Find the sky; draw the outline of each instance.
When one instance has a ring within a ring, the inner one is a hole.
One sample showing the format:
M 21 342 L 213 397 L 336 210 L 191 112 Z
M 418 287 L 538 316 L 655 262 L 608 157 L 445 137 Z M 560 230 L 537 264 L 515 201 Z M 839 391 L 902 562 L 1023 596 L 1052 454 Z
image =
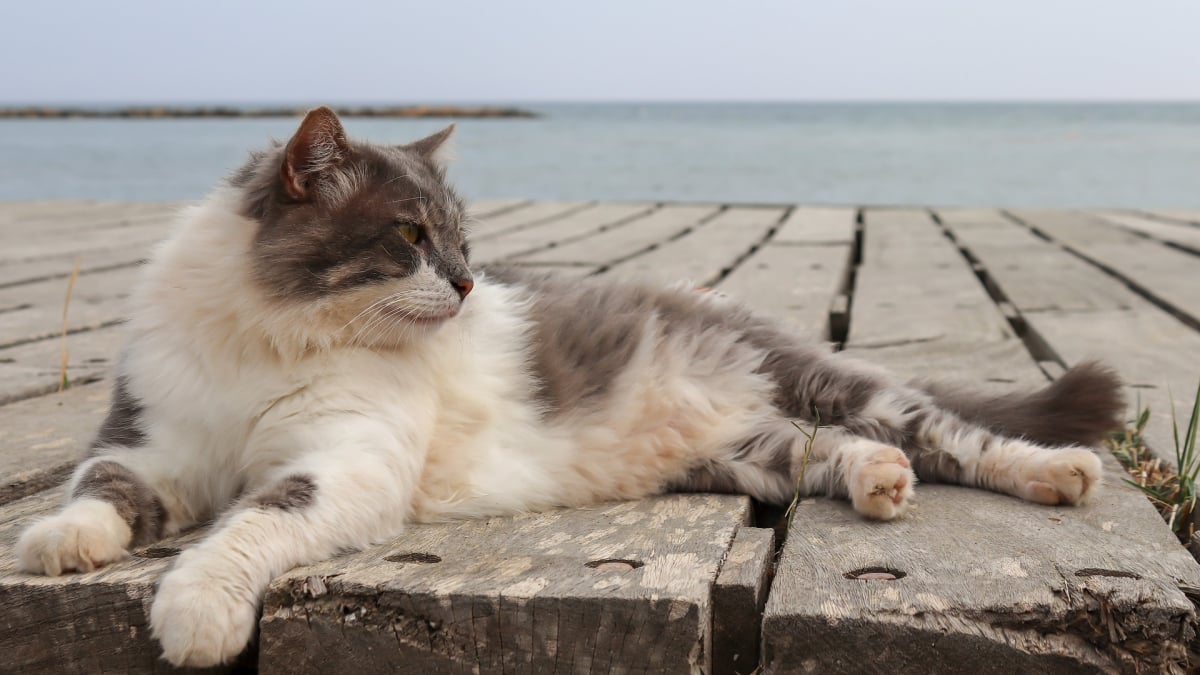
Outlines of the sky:
M 492 1 L 432 0 L 416 3 L 381 0 L 244 2 L 213 0 L 198 2 L 49 0 L 5 2 L 0 10 L 0 104 L 272 102 L 389 103 L 563 101 L 1200 100 L 1200 3 L 1195 0 L 747 0 L 735 3 L 710 0 Z

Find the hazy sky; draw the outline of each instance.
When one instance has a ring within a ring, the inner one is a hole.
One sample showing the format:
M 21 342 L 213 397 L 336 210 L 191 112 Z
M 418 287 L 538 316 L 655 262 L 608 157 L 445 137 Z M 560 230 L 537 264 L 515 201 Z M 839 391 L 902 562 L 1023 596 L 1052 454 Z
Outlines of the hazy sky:
M 377 1 L 273 2 L 125 0 L 13 1 L 0 8 L 0 102 L 202 102 L 206 101 L 391 102 L 566 100 L 943 100 L 1200 99 L 1200 2 L 1189 0 L 818 0 L 718 2 L 714 0 L 479 1 L 434 0 L 418 3 Z

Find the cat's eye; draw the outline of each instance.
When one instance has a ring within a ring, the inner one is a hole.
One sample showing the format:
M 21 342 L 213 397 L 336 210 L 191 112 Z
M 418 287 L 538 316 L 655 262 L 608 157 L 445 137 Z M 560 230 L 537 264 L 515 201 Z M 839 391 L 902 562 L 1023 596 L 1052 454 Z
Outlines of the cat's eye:
M 420 226 L 412 223 L 398 223 L 398 229 L 400 234 L 409 244 L 416 244 L 420 242 L 422 238 L 422 231 Z

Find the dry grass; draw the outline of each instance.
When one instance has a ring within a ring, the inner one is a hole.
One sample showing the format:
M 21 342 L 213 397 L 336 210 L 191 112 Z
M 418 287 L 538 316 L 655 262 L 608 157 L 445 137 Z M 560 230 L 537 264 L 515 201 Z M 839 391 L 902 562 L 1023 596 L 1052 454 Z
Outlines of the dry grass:
M 793 498 L 786 512 L 786 526 L 785 533 L 790 532 L 793 519 L 801 497 L 804 478 L 815 440 L 816 435 L 820 427 L 820 414 L 814 409 L 815 420 L 811 432 L 804 429 L 794 419 L 791 423 L 806 439 L 801 465 L 797 478 L 796 486 Z
M 1150 415 L 1149 409 L 1140 407 L 1136 419 L 1131 420 L 1124 431 L 1113 434 L 1105 443 L 1131 476 L 1127 482 L 1141 490 L 1158 509 L 1170 527 L 1184 545 L 1189 545 L 1195 533 L 1193 518 L 1198 496 L 1196 481 L 1200 471 L 1200 459 L 1196 451 L 1197 429 L 1200 424 L 1200 387 L 1198 387 L 1186 429 L 1181 436 L 1178 422 L 1172 413 L 1174 430 L 1175 462 L 1164 461 L 1147 448 L 1144 438 L 1144 431 Z
M 58 391 L 61 392 L 70 386 L 67 372 L 69 360 L 69 355 L 67 342 L 68 322 L 68 313 L 74 286 L 78 276 L 81 264 L 81 257 L 77 257 L 75 263 L 73 271 L 69 279 L 64 302 L 62 321 L 60 374 Z

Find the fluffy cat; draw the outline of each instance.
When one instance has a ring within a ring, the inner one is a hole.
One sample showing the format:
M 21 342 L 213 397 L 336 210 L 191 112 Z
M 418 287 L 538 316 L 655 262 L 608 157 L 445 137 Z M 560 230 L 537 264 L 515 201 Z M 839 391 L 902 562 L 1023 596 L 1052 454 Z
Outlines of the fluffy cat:
M 471 272 L 461 202 L 445 181 L 441 155 L 450 129 L 403 147 L 352 142 L 330 109 L 309 112 L 290 142 L 253 154 L 248 163 L 201 204 L 183 213 L 147 266 L 135 292 L 110 415 L 70 484 L 71 499 L 61 512 L 31 525 L 18 542 L 19 561 L 26 571 L 51 575 L 92 569 L 125 557 L 128 550 L 216 517 L 207 538 L 183 552 L 158 588 L 149 620 L 166 658 L 175 665 L 207 666 L 232 660 L 253 637 L 260 598 L 271 579 L 290 568 L 398 536 L 408 522 L 483 516 L 644 497 L 672 489 L 740 492 L 783 504 L 793 495 L 805 439 L 790 422 L 821 423 L 801 489 L 848 499 L 859 514 L 887 521 L 906 511 L 917 479 L 974 485 L 1046 504 L 1080 504 L 1097 489 L 1102 473 L 1100 459 L 1085 447 L 1118 422 L 1122 406 L 1115 375 L 1094 363 L 1078 367 L 1040 392 L 996 398 L 897 381 L 885 373 L 801 341 L 729 300 L 692 290 L 598 280 L 564 280 L 512 270 Z

